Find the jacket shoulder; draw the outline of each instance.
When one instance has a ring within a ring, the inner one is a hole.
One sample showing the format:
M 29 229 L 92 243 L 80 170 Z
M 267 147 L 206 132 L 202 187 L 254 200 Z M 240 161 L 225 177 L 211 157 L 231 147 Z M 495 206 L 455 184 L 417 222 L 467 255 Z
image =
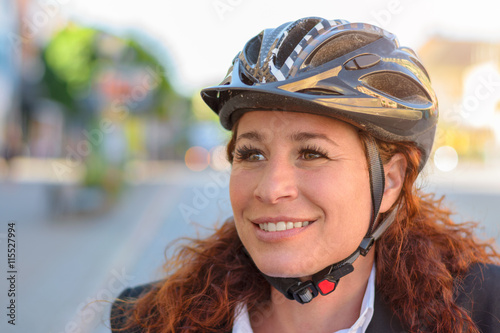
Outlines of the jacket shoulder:
M 125 326 L 127 319 L 127 314 L 134 306 L 134 301 L 141 297 L 141 296 L 158 287 L 160 281 L 150 283 L 128 288 L 122 291 L 112 305 L 111 310 L 110 318 L 110 322 L 111 328 L 113 332 L 117 331 L 121 329 Z M 143 331 L 139 328 L 123 331 L 118 331 L 125 333 L 140 333 Z
M 455 280 L 455 297 L 456 303 L 467 311 L 482 333 L 496 333 L 500 332 L 500 266 L 488 264 L 473 264 L 464 276 Z M 403 326 L 396 314 L 390 309 L 390 305 L 386 303 L 381 296 L 376 294 L 374 310 L 374 314 L 366 332 L 368 333 L 389 332 L 406 332 L 403 328 Z
M 456 302 L 469 312 L 473 320 L 478 326 L 481 332 L 500 332 L 500 266 L 488 264 L 473 264 L 468 273 L 456 287 Z

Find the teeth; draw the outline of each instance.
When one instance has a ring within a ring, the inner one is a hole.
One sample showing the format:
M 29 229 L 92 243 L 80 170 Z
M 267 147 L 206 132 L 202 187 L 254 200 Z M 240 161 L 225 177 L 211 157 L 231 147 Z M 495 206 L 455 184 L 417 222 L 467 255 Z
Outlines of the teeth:
M 282 231 L 286 230 L 286 223 L 284 222 L 278 222 L 276 225 L 276 231 Z
M 289 222 L 279 221 L 281 222 L 274 223 L 268 222 L 270 223 L 263 223 L 259 224 L 260 229 L 269 232 L 282 231 L 289 230 L 294 228 L 298 228 L 305 227 L 309 225 L 309 221 L 299 222 Z

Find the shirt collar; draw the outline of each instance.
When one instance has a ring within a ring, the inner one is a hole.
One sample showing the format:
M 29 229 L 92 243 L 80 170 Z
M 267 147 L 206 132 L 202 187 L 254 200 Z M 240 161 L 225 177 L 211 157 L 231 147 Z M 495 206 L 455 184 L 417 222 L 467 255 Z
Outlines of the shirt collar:
M 372 268 L 367 285 L 363 299 L 359 317 L 352 327 L 348 329 L 343 329 L 333 333 L 364 333 L 370 323 L 373 316 L 374 310 L 375 286 L 375 274 L 376 270 L 375 268 L 375 264 L 373 264 Z
M 374 310 L 375 286 L 375 264 L 373 264 L 367 285 L 360 310 L 360 316 L 351 328 L 337 331 L 332 333 L 364 333 L 372 319 Z M 232 332 L 235 333 L 253 333 L 250 323 L 247 305 L 242 303 L 237 306 L 235 313 L 235 319 Z

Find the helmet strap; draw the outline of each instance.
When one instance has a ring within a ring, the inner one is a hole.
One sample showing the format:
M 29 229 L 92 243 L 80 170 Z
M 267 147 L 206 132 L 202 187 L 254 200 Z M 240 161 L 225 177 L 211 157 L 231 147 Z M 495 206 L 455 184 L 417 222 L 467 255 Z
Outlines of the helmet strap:
M 271 285 L 283 294 L 289 299 L 294 300 L 302 304 L 308 303 L 319 294 L 323 295 L 327 295 L 335 290 L 341 278 L 354 270 L 353 262 L 361 255 L 366 256 L 372 247 L 374 243 L 393 222 L 398 209 L 394 209 L 389 216 L 374 229 L 375 223 L 379 215 L 379 211 L 384 191 L 385 177 L 383 166 L 375 140 L 370 136 L 366 142 L 366 148 L 369 172 L 372 207 L 371 221 L 367 232 L 357 249 L 349 256 L 343 260 L 332 265 L 314 274 L 311 280 L 303 282 L 296 278 L 290 278 L 272 277 L 265 274 L 261 273 Z

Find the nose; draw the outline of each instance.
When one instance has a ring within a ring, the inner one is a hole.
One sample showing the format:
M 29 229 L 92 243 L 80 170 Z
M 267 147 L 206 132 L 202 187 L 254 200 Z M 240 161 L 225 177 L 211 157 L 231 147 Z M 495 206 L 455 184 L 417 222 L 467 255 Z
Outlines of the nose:
M 282 159 L 268 162 L 262 171 L 260 178 L 254 192 L 254 196 L 261 202 L 271 204 L 275 204 L 285 200 L 292 200 L 298 197 L 298 190 L 294 165 L 288 161 Z

